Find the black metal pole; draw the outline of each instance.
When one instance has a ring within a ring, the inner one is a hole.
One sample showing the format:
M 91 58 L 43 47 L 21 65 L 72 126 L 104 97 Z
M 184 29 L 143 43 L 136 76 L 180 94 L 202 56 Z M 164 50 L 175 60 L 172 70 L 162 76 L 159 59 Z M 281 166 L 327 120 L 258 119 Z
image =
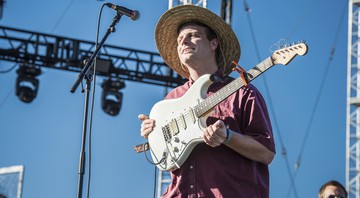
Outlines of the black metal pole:
M 110 34 L 110 33 L 115 32 L 115 27 L 114 27 L 119 21 L 122 15 L 123 14 L 118 13 L 117 14 L 114 18 L 112 23 L 107 30 L 107 31 L 104 36 L 100 43 L 97 45 L 96 49 L 89 59 L 86 63 L 86 64 L 79 74 L 77 79 L 71 89 L 71 93 L 74 93 L 88 71 L 99 51 L 103 45 L 105 41 Z
M 82 197 L 83 181 L 85 169 L 85 165 L 86 159 L 85 161 L 86 153 L 85 151 L 86 139 L 87 125 L 88 115 L 89 97 L 90 93 L 91 81 L 91 75 L 93 74 L 88 74 L 86 78 L 85 99 L 84 115 L 83 124 L 83 130 L 80 155 L 79 160 L 78 179 L 78 186 L 77 197 L 80 198 Z
M 93 73 L 90 69 L 93 61 L 97 55 L 100 49 L 103 45 L 105 41 L 110 34 L 110 33 L 115 32 L 115 28 L 114 27 L 119 21 L 122 15 L 122 14 L 118 13 L 117 14 L 114 18 L 112 23 L 109 27 L 106 33 L 101 41 L 97 47 L 95 51 L 87 62 L 83 69 L 79 75 L 77 80 L 71 89 L 71 92 L 74 93 L 78 86 L 84 78 L 86 80 L 85 97 L 84 117 L 83 122 L 83 131 L 82 138 L 80 155 L 79 159 L 78 182 L 77 198 L 81 198 L 83 193 L 83 181 L 84 177 L 86 160 L 85 159 L 86 154 L 85 152 L 86 142 L 86 138 L 88 114 L 89 99 L 91 83 L 93 77 Z

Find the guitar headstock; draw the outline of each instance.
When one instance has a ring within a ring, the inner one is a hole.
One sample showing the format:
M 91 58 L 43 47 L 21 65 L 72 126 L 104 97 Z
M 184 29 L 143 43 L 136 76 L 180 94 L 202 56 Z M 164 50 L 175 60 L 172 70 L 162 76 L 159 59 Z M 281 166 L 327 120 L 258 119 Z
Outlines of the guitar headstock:
M 280 64 L 287 65 L 296 55 L 300 55 L 302 56 L 306 54 L 308 50 L 308 49 L 307 45 L 303 42 L 301 43 L 295 44 L 288 47 L 285 47 L 281 49 L 275 51 L 271 57 L 274 64 Z

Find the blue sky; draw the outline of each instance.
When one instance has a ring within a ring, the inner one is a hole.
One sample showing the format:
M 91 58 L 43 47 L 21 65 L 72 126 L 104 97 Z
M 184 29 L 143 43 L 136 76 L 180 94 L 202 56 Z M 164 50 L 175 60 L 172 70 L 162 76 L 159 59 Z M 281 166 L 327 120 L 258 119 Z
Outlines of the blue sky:
M 233 28 L 239 38 L 242 49 L 240 64 L 247 70 L 269 56 L 278 42 L 289 43 L 305 40 L 309 48 L 308 55 L 296 57 L 288 66 L 275 66 L 253 82 L 263 94 L 267 102 L 273 124 L 277 154 L 270 167 L 271 181 L 270 198 L 299 197 L 316 197 L 318 190 L 323 183 L 331 179 L 335 179 L 345 184 L 346 98 L 348 1 L 306 0 L 298 1 L 274 0 L 272 1 L 247 1 L 251 13 L 245 12 L 243 1 L 234 1 L 233 10 Z M 25 165 L 23 192 L 23 198 L 40 197 L 75 197 L 77 192 L 78 162 L 81 143 L 84 101 L 85 95 L 78 90 L 73 94 L 69 91 L 77 76 L 77 73 L 48 69 L 44 69 L 40 79 L 40 85 L 37 97 L 32 103 L 27 104 L 20 101 L 15 94 L 15 82 L 17 75 L 15 70 L 0 74 L 0 167 L 19 165 Z M 114 117 L 103 112 L 100 104 L 101 78 L 97 78 L 92 131 L 92 164 L 90 197 L 153 197 L 154 167 L 146 161 L 144 155 L 135 153 L 132 147 L 145 141 L 139 135 L 140 123 L 136 116 L 141 113 L 149 113 L 152 106 L 164 96 L 164 87 L 134 82 L 126 82 L 123 105 L 120 114 Z M 6 1 L 0 25 L 16 28 L 95 42 L 98 15 L 103 2 L 94 0 L 32 0 L 12 0 Z M 111 2 L 115 4 L 139 10 L 141 17 L 137 22 L 124 17 L 116 27 L 117 31 L 109 36 L 107 44 L 142 50 L 157 52 L 154 40 L 154 28 L 161 14 L 168 9 L 168 0 L 124 0 Z M 101 20 L 100 39 L 116 13 L 112 10 L 105 8 Z M 220 0 L 208 0 L 208 9 L 220 14 Z M 0 61 L 0 70 L 6 70 L 12 67 L 15 63 Z M 299 168 L 295 170 L 295 165 L 298 159 L 302 159 Z M 292 176 L 295 188 L 290 188 Z M 333 47 L 335 51 L 333 56 L 329 55 Z M 88 176 L 86 172 L 85 182 Z

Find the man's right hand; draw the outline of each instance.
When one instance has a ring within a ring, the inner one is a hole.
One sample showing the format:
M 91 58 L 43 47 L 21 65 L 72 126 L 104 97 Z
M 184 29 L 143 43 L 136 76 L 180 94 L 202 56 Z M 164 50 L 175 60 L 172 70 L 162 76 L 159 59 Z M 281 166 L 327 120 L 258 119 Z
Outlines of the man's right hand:
M 141 129 L 141 135 L 142 137 L 147 139 L 149 134 L 152 132 L 155 125 L 155 120 L 151 119 L 150 120 L 148 116 L 143 114 L 139 114 L 138 117 L 141 122 L 142 120 Z

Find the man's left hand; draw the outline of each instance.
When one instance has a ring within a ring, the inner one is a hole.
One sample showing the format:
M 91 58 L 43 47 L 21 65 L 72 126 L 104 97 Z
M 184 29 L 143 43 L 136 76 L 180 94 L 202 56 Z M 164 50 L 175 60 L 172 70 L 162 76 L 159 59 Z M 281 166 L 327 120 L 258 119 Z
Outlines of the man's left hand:
M 208 126 L 204 131 L 204 133 L 203 138 L 206 144 L 212 147 L 216 147 L 221 145 L 224 141 L 226 139 L 227 133 L 227 129 L 225 124 L 222 120 L 218 120 L 213 124 Z

